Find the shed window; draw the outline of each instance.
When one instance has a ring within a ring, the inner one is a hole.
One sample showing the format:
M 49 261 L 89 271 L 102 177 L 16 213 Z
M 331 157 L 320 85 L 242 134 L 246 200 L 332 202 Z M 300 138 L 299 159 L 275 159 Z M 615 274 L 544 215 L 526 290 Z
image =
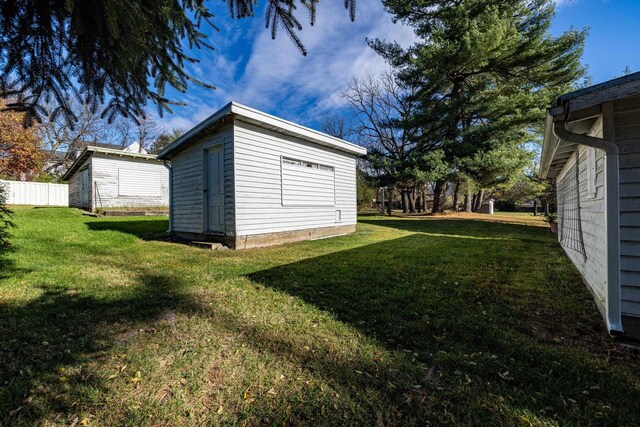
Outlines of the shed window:
M 162 195 L 161 188 L 161 174 L 158 172 L 152 172 L 131 168 L 118 168 L 118 196 L 141 196 L 158 197 Z
M 335 206 L 335 184 L 334 167 L 326 165 L 322 165 L 314 162 L 282 157 L 281 166 L 281 182 L 282 206 Z

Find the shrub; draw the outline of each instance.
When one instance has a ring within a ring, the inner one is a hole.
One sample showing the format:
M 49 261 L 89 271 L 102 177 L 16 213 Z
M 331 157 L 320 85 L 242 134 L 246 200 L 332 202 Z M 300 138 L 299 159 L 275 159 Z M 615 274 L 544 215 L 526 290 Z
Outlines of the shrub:
M 10 243 L 10 229 L 15 227 L 14 223 L 11 220 L 13 213 L 6 205 L 6 189 L 4 185 L 0 185 L 0 254 L 4 253 L 7 249 Z

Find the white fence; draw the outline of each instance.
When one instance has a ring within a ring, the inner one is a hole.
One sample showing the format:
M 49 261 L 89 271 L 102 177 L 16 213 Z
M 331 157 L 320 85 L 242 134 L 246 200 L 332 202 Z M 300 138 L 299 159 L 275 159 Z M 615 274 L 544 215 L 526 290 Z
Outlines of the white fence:
M 0 184 L 6 188 L 7 204 L 14 205 L 58 206 L 68 206 L 68 184 L 59 184 L 32 182 L 10 181 L 0 180 Z

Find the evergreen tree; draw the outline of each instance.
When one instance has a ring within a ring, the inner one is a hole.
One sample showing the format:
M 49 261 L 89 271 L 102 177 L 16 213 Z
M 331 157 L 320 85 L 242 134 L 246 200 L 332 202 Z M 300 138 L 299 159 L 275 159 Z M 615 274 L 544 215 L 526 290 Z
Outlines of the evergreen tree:
M 156 104 L 160 116 L 178 102 L 168 99 L 165 94 L 167 85 L 183 93 L 190 83 L 213 87 L 196 79 L 185 70 L 185 64 L 198 61 L 190 51 L 198 49 L 213 49 L 202 30 L 205 25 L 216 28 L 212 21 L 214 17 L 205 0 L 0 0 L 0 97 L 16 98 L 7 108 L 26 113 L 24 125 L 30 125 L 46 114 L 44 107 L 53 103 L 58 107 L 56 114 L 62 114 L 70 125 L 77 121 L 69 102 L 74 98 L 91 106 L 94 111 L 106 102 L 102 115 L 112 121 L 118 114 L 134 119 L 144 115 L 143 109 L 149 100 Z M 268 2 L 266 24 L 275 38 L 278 28 L 283 28 L 302 52 L 307 53 L 297 34 L 303 27 L 296 16 L 297 5 L 308 12 L 310 23 L 315 24 L 317 0 L 264 0 Z M 256 0 L 227 0 L 231 16 L 238 19 L 253 16 Z M 355 15 L 355 0 L 345 0 L 344 4 L 353 19 Z
M 553 2 L 545 0 L 383 0 L 386 10 L 392 14 L 394 19 L 412 26 L 420 41 L 408 49 L 402 49 L 398 44 L 375 40 L 370 41 L 370 45 L 389 62 L 400 70 L 400 78 L 418 89 L 416 99 L 419 105 L 416 119 L 439 130 L 431 133 L 430 144 L 438 136 L 447 162 L 454 168 L 457 159 L 471 158 L 479 152 L 489 152 L 500 142 L 512 137 L 515 131 L 522 130 L 543 119 L 544 109 L 556 95 L 567 90 L 585 72 L 579 62 L 586 33 L 572 30 L 554 38 L 548 33 L 554 10 Z M 440 179 L 436 184 L 433 211 L 438 212 L 443 210 L 445 179 Z

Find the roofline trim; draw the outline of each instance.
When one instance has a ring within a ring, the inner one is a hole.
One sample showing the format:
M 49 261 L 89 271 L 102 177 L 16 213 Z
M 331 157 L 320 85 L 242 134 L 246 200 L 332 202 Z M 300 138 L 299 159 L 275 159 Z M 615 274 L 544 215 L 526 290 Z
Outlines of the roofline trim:
M 136 153 L 123 150 L 106 148 L 94 146 L 87 146 L 75 160 L 62 177 L 62 180 L 69 180 L 77 170 L 89 157 L 95 153 L 114 155 L 121 157 L 126 157 L 147 160 L 155 160 L 160 161 L 158 156 L 152 154 Z
M 232 115 L 241 121 L 246 122 L 253 123 L 263 127 L 272 128 L 277 131 L 286 135 L 290 135 L 304 140 L 338 150 L 356 155 L 363 155 L 367 152 L 366 148 L 357 145 L 339 138 L 334 137 L 318 131 L 280 118 L 246 106 L 232 101 L 183 135 L 172 143 L 159 153 L 158 157 L 161 159 L 166 159 L 168 155 L 193 138 L 203 130 L 215 124 L 228 115 Z

